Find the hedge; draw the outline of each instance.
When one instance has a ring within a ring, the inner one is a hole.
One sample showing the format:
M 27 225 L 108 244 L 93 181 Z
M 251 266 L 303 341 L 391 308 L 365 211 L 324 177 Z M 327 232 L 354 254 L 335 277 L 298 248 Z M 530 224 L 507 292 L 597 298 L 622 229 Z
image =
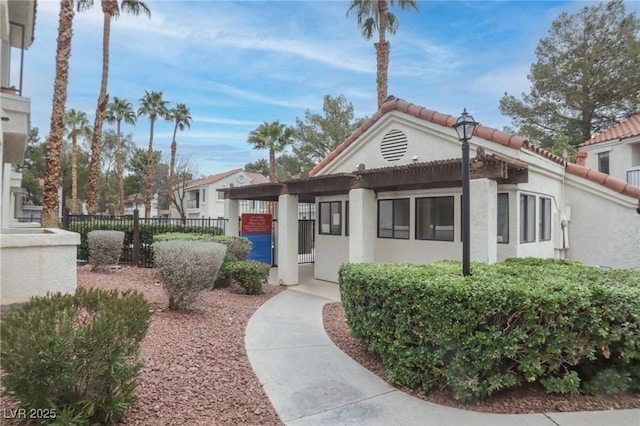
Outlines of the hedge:
M 492 395 L 495 391 L 538 381 L 550 392 L 613 392 L 628 389 L 640 391 L 640 271 L 598 269 L 572 261 L 533 259 L 510 259 L 498 265 L 472 264 L 472 276 L 462 278 L 460 262 L 440 262 L 430 265 L 386 264 L 342 264 L 339 273 L 341 295 L 347 321 L 353 335 L 382 357 L 390 383 L 422 388 L 427 393 L 435 383 L 445 383 L 459 400 Z

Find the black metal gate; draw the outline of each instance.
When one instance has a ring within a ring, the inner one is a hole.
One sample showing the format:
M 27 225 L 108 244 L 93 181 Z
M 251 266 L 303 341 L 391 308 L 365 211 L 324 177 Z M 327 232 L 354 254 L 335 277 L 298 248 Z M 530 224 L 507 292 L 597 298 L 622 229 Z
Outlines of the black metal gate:
M 298 264 L 307 263 L 314 263 L 315 259 L 314 255 L 315 253 L 315 219 L 298 219 Z

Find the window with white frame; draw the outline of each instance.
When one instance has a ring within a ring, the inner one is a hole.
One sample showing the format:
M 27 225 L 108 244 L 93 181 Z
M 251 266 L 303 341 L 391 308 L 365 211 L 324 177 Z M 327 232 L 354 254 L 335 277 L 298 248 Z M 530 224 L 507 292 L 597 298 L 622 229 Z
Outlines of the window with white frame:
M 540 197 L 539 200 L 540 205 L 539 210 L 539 241 L 547 241 L 551 239 L 551 199 L 547 197 Z
M 410 213 L 410 201 L 407 197 L 406 199 L 400 199 L 378 200 L 378 238 L 385 238 L 409 239 Z
M 534 195 L 522 194 L 520 196 L 520 243 L 527 243 L 535 241 L 535 226 L 536 222 L 535 218 L 536 212 L 535 201 L 536 197 Z
M 497 243 L 509 243 L 509 200 L 508 193 L 501 193 L 497 195 Z
M 319 234 L 328 235 L 341 235 L 341 201 L 335 201 L 331 202 L 319 202 L 320 214 L 319 221 L 320 223 Z
M 454 196 L 440 197 L 416 198 L 416 213 L 415 236 L 416 240 L 427 240 L 450 241 L 454 240 Z

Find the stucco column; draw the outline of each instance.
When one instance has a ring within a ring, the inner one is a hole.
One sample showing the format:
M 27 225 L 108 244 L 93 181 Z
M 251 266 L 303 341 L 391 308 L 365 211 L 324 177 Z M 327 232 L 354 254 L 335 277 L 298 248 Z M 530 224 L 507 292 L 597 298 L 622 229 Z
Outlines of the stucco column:
M 238 200 L 226 199 L 224 201 L 224 216 L 227 220 L 225 228 L 225 235 L 230 236 L 239 236 L 239 205 Z
M 354 189 L 349 192 L 349 226 L 349 262 L 354 263 L 373 262 L 375 254 L 376 222 L 376 201 L 374 191 L 369 189 Z
M 278 239 L 277 244 L 277 263 L 278 267 L 277 276 L 279 284 L 290 285 L 295 285 L 299 283 L 298 262 L 298 195 L 283 194 L 279 196 L 277 212 Z
M 2 164 L 2 202 L 0 208 L 0 220 L 3 228 L 8 228 L 10 223 L 10 197 L 11 165 L 7 163 Z M 0 149 L 4 149 L 1 145 Z
M 497 263 L 497 185 L 496 181 L 489 179 L 474 179 L 470 181 L 470 239 L 471 261 L 490 263 Z

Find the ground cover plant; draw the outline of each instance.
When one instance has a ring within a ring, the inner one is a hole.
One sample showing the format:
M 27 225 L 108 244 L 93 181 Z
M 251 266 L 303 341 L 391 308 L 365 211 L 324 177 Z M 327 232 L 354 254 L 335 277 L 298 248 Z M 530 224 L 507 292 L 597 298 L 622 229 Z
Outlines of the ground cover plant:
M 140 344 L 147 331 L 150 316 L 148 303 L 140 293 L 96 290 L 79 288 L 75 294 L 58 294 L 33 298 L 20 309 L 12 312 L 2 319 L 0 365 L 3 371 L 2 380 L 3 392 L 18 401 L 20 407 L 36 413 L 41 420 L 66 425 L 104 423 L 115 423 L 136 401 L 135 390 L 138 384 L 137 375 L 143 366 L 139 356 Z
M 472 277 L 462 278 L 459 262 L 442 262 L 431 265 L 366 264 L 344 264 L 340 270 L 340 283 L 346 318 L 354 336 L 380 355 L 385 365 L 387 377 L 391 383 L 421 388 L 427 392 L 436 384 L 445 383 L 460 400 L 491 395 L 497 391 L 530 383 L 541 383 L 548 392 L 572 393 L 579 392 L 615 392 L 628 389 L 637 392 L 640 379 L 640 271 L 606 270 L 567 261 L 534 259 L 512 259 L 497 265 L 474 264 Z

